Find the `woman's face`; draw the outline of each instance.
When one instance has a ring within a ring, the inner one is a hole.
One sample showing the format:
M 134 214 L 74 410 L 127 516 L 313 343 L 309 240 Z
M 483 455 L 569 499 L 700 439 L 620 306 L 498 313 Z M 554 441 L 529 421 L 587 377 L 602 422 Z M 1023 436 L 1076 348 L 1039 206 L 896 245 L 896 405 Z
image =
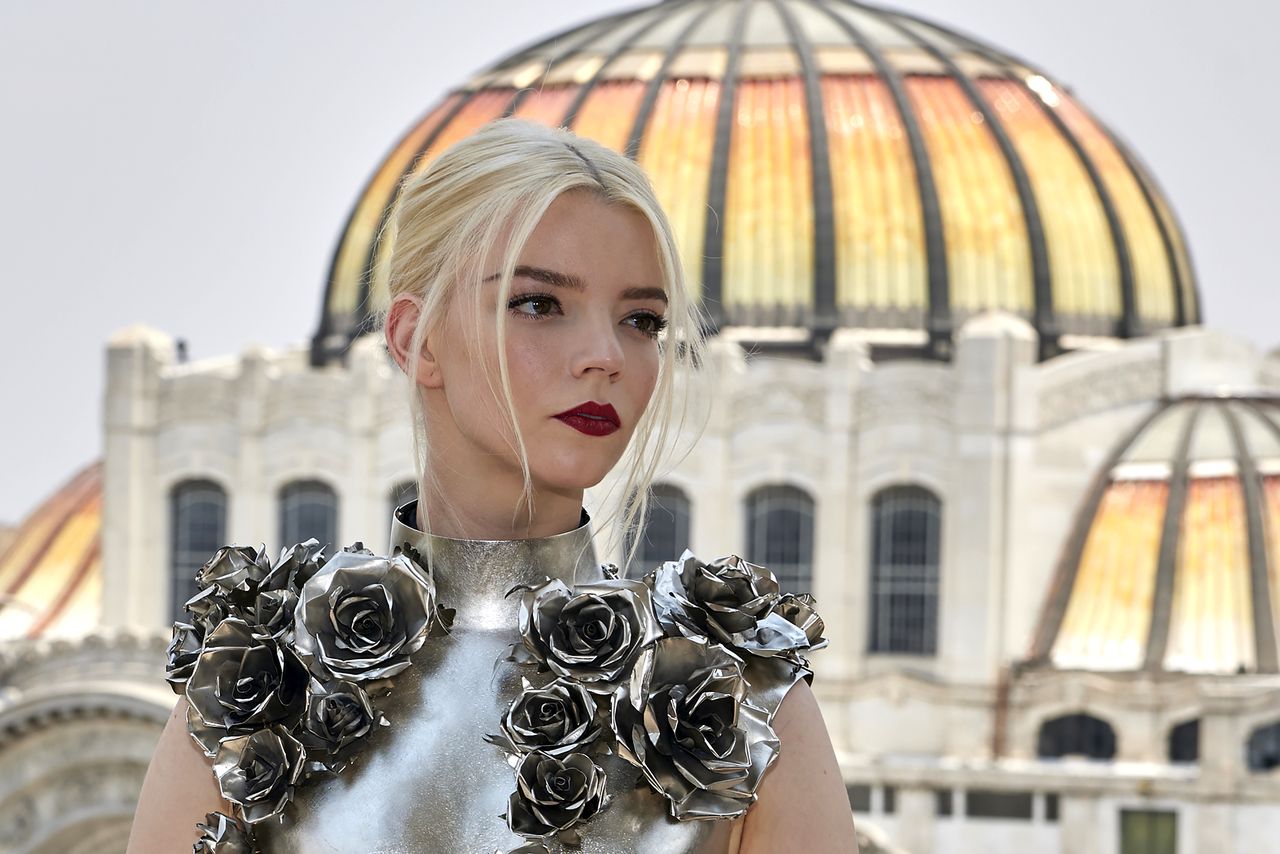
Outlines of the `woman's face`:
M 654 391 L 659 363 L 657 332 L 665 325 L 666 297 L 655 241 L 647 219 L 630 208 L 607 203 L 591 192 L 574 190 L 564 193 L 550 205 L 520 254 L 505 311 L 505 350 L 515 411 L 525 446 L 535 491 L 573 493 L 599 483 L 620 458 Z M 478 347 L 469 340 L 476 326 L 468 293 L 459 293 L 451 308 L 450 322 L 436 335 L 432 351 L 439 364 L 441 382 L 436 399 L 446 403 L 449 424 L 428 423 L 429 434 L 453 433 L 448 464 L 456 470 L 474 459 L 475 476 L 522 483 L 518 458 L 506 416 L 490 385 L 500 394 L 495 317 L 500 286 L 501 251 L 495 248 L 486 262 L 481 290 Z

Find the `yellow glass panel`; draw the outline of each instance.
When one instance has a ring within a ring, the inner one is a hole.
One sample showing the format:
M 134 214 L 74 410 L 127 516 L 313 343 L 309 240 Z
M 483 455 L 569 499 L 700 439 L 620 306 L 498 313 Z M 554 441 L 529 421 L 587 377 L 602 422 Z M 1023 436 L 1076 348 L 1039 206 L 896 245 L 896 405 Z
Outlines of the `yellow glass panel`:
M 580 87 L 574 83 L 569 85 L 549 86 L 532 91 L 522 101 L 515 112 L 515 116 L 550 126 L 559 126 Z
M 657 196 L 667 214 L 677 239 L 692 294 L 701 295 L 704 237 L 708 212 L 706 206 L 720 85 L 717 81 L 702 79 L 681 79 L 663 83 L 643 136 L 638 161 L 649 174 Z
M 994 307 L 1028 314 L 1033 306 L 1032 278 L 1029 249 L 1023 214 L 1009 168 L 980 113 L 972 105 L 957 82 L 943 77 L 907 77 L 907 89 L 922 127 L 935 179 L 944 227 L 952 308 L 968 314 Z
M 1181 525 L 1169 636 L 1164 666 L 1166 670 L 1205 673 L 1234 673 L 1240 667 L 1252 670 L 1256 659 L 1246 524 L 1243 497 L 1238 477 L 1193 478 L 1190 482 Z
M 1273 625 L 1280 621 L 1280 475 L 1268 475 L 1263 479 L 1264 511 L 1268 557 L 1269 561 L 1268 573 Z
M 1060 132 L 1021 84 L 1007 80 L 981 80 L 976 83 L 993 111 L 1004 126 L 1027 171 L 1042 222 L 1050 266 L 1054 311 L 1062 314 L 1114 320 L 1122 315 L 1119 273 L 1113 239 L 1098 194 L 1083 164 Z
M 589 137 L 618 152 L 624 152 L 636 114 L 648 85 L 640 81 L 629 80 L 601 83 L 594 88 L 580 108 L 573 127 L 574 132 L 582 136 Z
M 830 154 L 837 252 L 836 287 L 838 306 L 873 324 L 917 326 L 927 302 L 926 263 L 918 186 L 908 141 L 891 94 L 880 79 L 865 75 L 824 77 L 822 87 Z
M 17 601 L 0 610 L 0 638 L 25 637 L 34 628 L 39 626 L 44 616 L 60 607 L 70 586 L 83 578 L 77 572 L 88 552 L 96 550 L 101 518 L 100 493 L 95 493 L 82 503 L 60 527 L 39 556 L 32 572 L 16 587 L 6 592 Z
M 1165 481 L 1116 481 L 1108 486 L 1088 534 L 1066 612 L 1051 655 L 1056 667 L 1120 670 L 1139 670 L 1144 662 L 1162 527 L 1169 489 Z

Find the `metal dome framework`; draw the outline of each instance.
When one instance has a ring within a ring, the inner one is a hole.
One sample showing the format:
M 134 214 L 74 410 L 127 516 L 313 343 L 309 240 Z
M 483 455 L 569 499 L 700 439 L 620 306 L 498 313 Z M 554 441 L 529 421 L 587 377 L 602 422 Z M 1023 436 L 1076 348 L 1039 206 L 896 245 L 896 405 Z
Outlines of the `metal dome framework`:
M 1280 615 L 1280 397 L 1189 397 L 1162 402 L 1117 445 L 1088 494 L 1063 554 L 1032 644 L 1029 664 L 1069 670 L 1173 672 L 1219 674 L 1280 672 L 1277 620 Z
M 913 342 L 928 356 L 949 357 L 953 330 L 971 314 L 997 308 L 1023 316 L 1039 331 L 1043 358 L 1058 353 L 1062 335 L 1132 337 L 1201 321 L 1189 254 L 1168 203 L 1133 154 L 1065 90 L 1020 59 L 917 17 L 846 0 L 669 0 L 574 27 L 513 54 L 454 90 L 415 125 L 388 154 L 358 200 L 334 254 L 312 358 L 317 365 L 343 353 L 385 298 L 388 241 L 380 240 L 401 181 L 487 121 L 513 115 L 572 129 L 636 158 L 650 175 L 676 230 L 687 268 L 716 327 L 791 327 L 818 344 L 840 326 L 888 331 L 886 340 Z

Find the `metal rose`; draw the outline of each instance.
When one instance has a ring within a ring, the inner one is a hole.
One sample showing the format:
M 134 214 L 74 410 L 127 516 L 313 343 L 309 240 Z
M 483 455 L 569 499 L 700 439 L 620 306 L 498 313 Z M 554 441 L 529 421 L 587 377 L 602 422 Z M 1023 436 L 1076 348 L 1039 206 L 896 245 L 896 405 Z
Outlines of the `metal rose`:
M 519 628 L 526 647 L 555 674 L 582 682 L 591 691 L 608 693 L 625 674 L 641 649 L 662 635 L 654 616 L 649 588 L 641 582 L 622 579 L 607 580 L 580 585 L 571 590 L 559 580 L 549 580 L 536 588 L 526 589 L 520 609 Z
M 596 703 L 591 693 L 575 681 L 559 679 L 542 688 L 534 688 L 526 680 L 521 694 L 512 702 L 502 722 L 502 731 L 513 751 L 520 753 L 535 750 L 557 757 L 583 749 L 600 737 L 602 726 L 598 720 Z
M 234 613 L 255 627 L 257 633 L 280 639 L 293 627 L 295 611 L 298 597 L 294 591 L 289 589 L 275 590 L 262 589 L 245 606 L 233 609 Z
M 256 854 L 257 849 L 246 826 L 237 819 L 218 812 L 207 813 L 203 823 L 197 823 L 197 828 L 202 834 L 193 847 L 193 854 Z
M 231 608 L 225 591 L 215 585 L 210 585 L 199 592 L 184 604 L 184 609 L 192 615 L 192 623 L 202 637 L 213 630 L 225 619 L 231 615 Z
M 305 541 L 281 550 L 280 556 L 272 566 L 270 571 L 260 584 L 260 588 L 266 590 L 285 590 L 300 591 L 305 584 L 322 566 L 325 559 L 324 552 L 326 547 L 312 537 Z
M 193 737 L 210 756 L 214 755 L 219 741 L 230 735 L 238 735 L 277 721 L 293 723 L 303 710 L 307 680 L 306 668 L 292 651 L 266 636 L 255 633 L 243 620 L 229 617 L 205 638 L 204 645 L 186 685 L 185 693 L 189 703 L 188 722 Z
M 172 638 L 167 650 L 166 680 L 176 694 L 182 695 L 202 649 L 204 632 L 189 623 L 175 622 L 172 626 Z
M 506 818 L 510 829 L 523 837 L 539 837 L 561 832 L 596 814 L 605 801 L 606 773 L 584 753 L 571 753 L 561 758 L 535 750 L 524 757 L 517 769 L 517 790 L 510 796 Z
M 825 647 L 829 641 L 823 636 L 826 625 L 815 609 L 815 599 L 809 594 L 785 594 L 775 608 L 775 613 L 794 625 L 804 632 L 808 641 L 808 649 L 815 650 Z
M 782 597 L 776 578 L 768 569 L 748 562 L 733 554 L 704 564 L 687 549 L 678 560 L 665 562 L 648 575 L 647 580 L 652 586 L 654 607 L 657 618 L 668 636 L 707 637 L 743 652 L 766 657 L 789 654 L 809 646 L 805 632 L 774 611 Z
M 386 720 L 373 709 L 368 695 L 358 684 L 345 680 L 333 680 L 325 683 L 312 679 L 309 684 L 306 707 L 297 736 L 307 751 L 307 770 L 337 773 L 345 766 L 342 755 L 352 746 L 367 736 L 375 724 Z
M 327 679 L 330 675 L 360 681 L 392 676 L 409 667 L 411 655 L 423 645 L 436 614 L 434 578 L 404 554 L 384 558 L 364 551 L 345 550 L 333 556 L 303 587 L 295 611 L 295 647 L 317 676 Z
M 228 800 L 240 808 L 246 822 L 254 824 L 278 814 L 292 795 L 303 771 L 304 748 L 283 726 L 273 725 L 248 735 L 227 739 L 220 744 L 213 765 L 221 793 Z
M 215 585 L 224 591 L 255 592 L 259 583 L 264 579 L 271 570 L 271 564 L 262 548 L 256 550 L 246 546 L 227 545 L 218 549 L 210 560 L 198 571 L 196 576 L 198 584 L 202 587 Z
M 685 638 L 664 638 L 642 653 L 628 681 L 621 685 L 613 697 L 613 724 L 621 756 L 640 768 L 651 785 L 670 800 L 672 816 L 681 820 L 734 817 L 743 814 L 754 800 L 760 781 L 779 751 L 779 740 L 769 724 L 767 712 L 747 701 L 748 685 L 743 676 L 744 662 L 723 646 Z

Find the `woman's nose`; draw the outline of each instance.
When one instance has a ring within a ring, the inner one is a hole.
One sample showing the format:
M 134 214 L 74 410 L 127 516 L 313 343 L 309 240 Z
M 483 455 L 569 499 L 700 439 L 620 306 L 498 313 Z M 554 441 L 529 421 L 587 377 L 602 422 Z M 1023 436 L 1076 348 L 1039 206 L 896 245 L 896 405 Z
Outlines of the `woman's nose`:
M 593 319 L 583 323 L 577 331 L 572 368 L 574 376 L 581 376 L 592 370 L 602 371 L 611 376 L 615 375 L 621 371 L 624 361 L 624 356 L 619 334 L 621 330 L 614 324 L 611 318 Z

